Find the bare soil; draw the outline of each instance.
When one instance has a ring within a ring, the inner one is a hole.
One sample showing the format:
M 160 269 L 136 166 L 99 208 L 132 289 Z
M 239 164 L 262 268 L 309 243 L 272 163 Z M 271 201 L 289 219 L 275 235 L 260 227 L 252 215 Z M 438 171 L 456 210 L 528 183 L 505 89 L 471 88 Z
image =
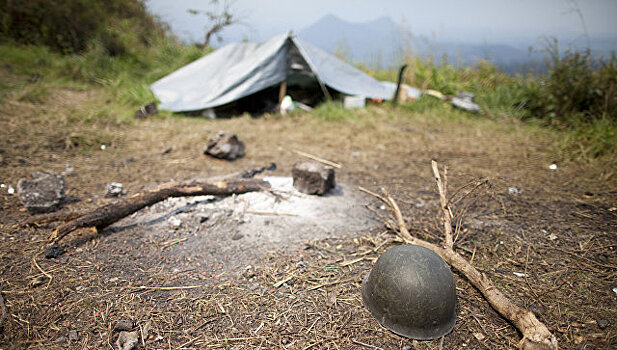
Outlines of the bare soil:
M 169 181 L 225 174 L 275 162 L 279 168 L 270 175 L 289 176 L 294 162 L 303 159 L 292 150 L 303 151 L 343 164 L 336 177 L 346 194 L 362 186 L 376 192 L 385 186 L 402 207 L 412 233 L 434 243 L 440 239 L 438 200 L 430 169 L 430 158 L 447 165 L 450 194 L 473 179 L 489 178 L 491 187 L 483 187 L 456 203 L 455 215 L 462 218 L 456 249 L 492 278 L 503 291 L 521 305 L 531 309 L 555 333 L 563 349 L 612 349 L 617 347 L 617 208 L 617 181 L 614 170 L 600 163 L 567 160 L 555 147 L 561 136 L 510 120 L 487 120 L 454 112 L 451 117 L 411 113 L 380 106 L 358 111 L 353 119 L 325 122 L 306 115 L 252 119 L 248 116 L 215 121 L 175 115 L 122 124 L 107 117 L 84 118 L 106 105 L 104 91 L 55 90 L 44 105 L 6 99 L 0 107 L 0 182 L 15 187 L 18 179 L 36 171 L 67 171 L 68 195 L 74 199 L 64 209 L 94 208 L 113 199 L 103 198 L 107 182 L 123 182 L 126 195 Z M 187 199 L 169 205 L 161 203 L 98 233 L 85 229 L 71 234 L 62 241 L 66 253 L 57 259 L 45 259 L 40 253 L 56 223 L 27 228 L 18 224 L 30 217 L 14 195 L 1 188 L 0 260 L 2 294 L 8 311 L 0 339 L 4 349 L 112 349 L 118 334 L 111 331 L 118 320 L 135 320 L 142 349 L 280 349 L 438 349 L 439 341 L 412 341 L 385 330 L 361 304 L 360 283 L 382 251 L 400 242 L 387 227 L 391 214 L 372 198 L 357 196 L 354 202 L 367 210 L 346 227 L 312 228 L 314 235 L 298 235 L 306 228 L 285 215 L 260 216 L 259 220 L 286 230 L 294 245 L 265 239 L 262 251 L 248 239 L 258 233 L 250 219 L 224 218 L 224 200 Z M 443 339 L 445 349 L 514 349 L 520 337 L 515 328 L 497 314 L 463 276 L 454 271 L 460 308 L 456 328 Z M 247 156 L 232 162 L 209 158 L 200 153 L 208 138 L 220 130 L 234 132 L 247 144 Z M 509 187 L 515 187 L 523 192 L 510 194 Z M 181 220 L 177 227 L 171 218 Z M 557 170 L 548 169 L 555 162 Z

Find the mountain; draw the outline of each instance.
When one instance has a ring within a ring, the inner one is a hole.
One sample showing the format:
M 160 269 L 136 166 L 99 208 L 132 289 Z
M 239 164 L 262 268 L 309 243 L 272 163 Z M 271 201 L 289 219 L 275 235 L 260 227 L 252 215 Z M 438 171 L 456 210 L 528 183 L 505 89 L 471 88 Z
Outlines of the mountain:
M 540 61 L 544 55 L 537 53 L 530 53 L 528 49 L 517 47 L 503 43 L 474 43 L 458 41 L 455 37 L 436 39 L 431 39 L 425 35 L 413 35 L 407 30 L 386 17 L 363 23 L 351 23 L 333 15 L 329 14 L 297 33 L 298 37 L 312 44 L 330 52 L 337 54 L 354 63 L 362 63 L 369 66 L 390 68 L 399 65 L 403 60 L 405 49 L 410 49 L 413 54 L 432 58 L 438 62 L 446 55 L 450 63 L 457 64 L 473 64 L 480 59 L 486 59 L 502 67 L 519 67 L 531 61 Z
M 359 23 L 348 22 L 330 14 L 322 18 L 313 24 L 297 33 L 298 37 L 316 46 L 355 62 L 361 62 L 368 65 L 391 65 L 397 56 L 401 56 L 403 40 L 401 34 L 396 25 L 390 18 L 384 17 L 369 22 Z

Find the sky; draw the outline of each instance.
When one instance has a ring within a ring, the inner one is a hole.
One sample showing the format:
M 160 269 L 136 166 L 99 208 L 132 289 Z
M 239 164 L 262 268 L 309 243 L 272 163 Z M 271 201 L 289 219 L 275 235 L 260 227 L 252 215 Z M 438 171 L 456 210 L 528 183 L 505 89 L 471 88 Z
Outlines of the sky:
M 231 9 L 240 19 L 240 23 L 222 31 L 223 43 L 246 40 L 257 41 L 291 30 L 297 32 L 328 14 L 333 14 L 349 22 L 366 22 L 387 16 L 416 35 L 424 35 L 437 40 L 454 40 L 473 43 L 502 42 L 528 44 L 542 37 L 552 36 L 562 39 L 580 39 L 587 32 L 591 38 L 600 37 L 617 38 L 617 0 L 443 0 L 439 1 L 393 0 L 372 1 L 362 0 L 322 0 L 300 1 L 278 0 L 230 0 Z M 203 37 L 207 17 L 188 14 L 187 9 L 208 10 L 211 6 L 211 0 L 146 0 L 148 8 L 171 26 L 173 32 L 183 39 L 189 41 L 200 41 Z M 226 0 L 217 0 L 222 4 Z

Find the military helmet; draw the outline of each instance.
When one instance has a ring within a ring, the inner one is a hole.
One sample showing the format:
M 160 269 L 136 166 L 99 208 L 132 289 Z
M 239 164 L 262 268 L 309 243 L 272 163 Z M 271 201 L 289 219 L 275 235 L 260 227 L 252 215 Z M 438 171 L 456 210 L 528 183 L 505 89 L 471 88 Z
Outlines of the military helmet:
M 436 339 L 448 333 L 453 329 L 456 319 L 456 289 L 453 276 L 448 266 L 443 259 L 429 249 L 415 245 L 400 245 L 389 249 L 379 257 L 370 273 L 365 278 L 362 285 L 362 297 L 364 304 L 381 325 L 397 334 L 410 338 L 422 340 Z

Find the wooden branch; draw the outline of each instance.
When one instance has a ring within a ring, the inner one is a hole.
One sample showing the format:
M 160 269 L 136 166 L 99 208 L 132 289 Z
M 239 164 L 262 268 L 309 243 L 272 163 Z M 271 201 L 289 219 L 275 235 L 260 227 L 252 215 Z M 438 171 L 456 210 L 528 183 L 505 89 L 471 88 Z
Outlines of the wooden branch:
M 0 328 L 1 330 L 4 325 L 4 323 L 7 317 L 7 310 L 5 304 L 4 299 L 2 295 L 2 286 L 0 286 Z
M 537 319 L 533 313 L 516 305 L 498 289 L 486 274 L 480 272 L 461 256 L 455 252 L 452 245 L 438 246 L 412 236 L 407 229 L 398 206 L 391 196 L 384 192 L 385 196 L 375 196 L 389 205 L 395 216 L 399 225 L 400 236 L 405 243 L 418 245 L 426 248 L 434 252 L 444 259 L 448 264 L 459 271 L 482 293 L 493 308 L 505 318 L 511 322 L 522 333 L 523 337 L 519 343 L 519 350 L 554 350 L 558 349 L 557 339 L 542 322 Z M 440 194 L 440 199 L 442 204 L 446 203 L 445 190 L 437 169 L 437 164 L 433 160 L 432 165 Z M 450 236 L 451 234 L 451 221 L 449 209 L 442 207 L 442 212 L 446 223 L 450 224 Z M 369 191 L 364 192 L 375 195 Z
M 58 221 L 69 221 L 75 219 L 88 213 L 88 210 L 79 210 L 77 211 L 66 210 L 62 211 L 44 214 L 38 215 L 23 221 L 18 225 L 23 226 L 38 226 L 43 224 L 50 223 Z
M 92 211 L 87 209 L 83 209 L 81 210 L 66 210 L 44 214 L 37 215 L 21 222 L 17 225 L 24 226 L 38 226 L 43 224 L 61 221 L 68 221 L 73 220 L 88 214 Z M 260 167 L 251 168 L 246 170 L 224 175 L 216 176 L 208 178 L 207 181 L 214 182 L 223 180 L 238 179 L 238 178 L 247 179 L 252 178 L 268 170 L 276 170 L 277 167 L 275 163 L 270 163 L 269 165 Z
M 450 212 L 447 199 L 446 189 L 442 182 L 436 161 L 432 160 L 431 163 L 434 176 L 437 183 L 439 194 L 440 195 L 441 209 L 443 213 L 444 223 L 445 246 L 449 248 L 453 248 L 453 242 L 452 225 Z M 444 169 L 444 173 L 448 170 Z
M 140 191 L 131 197 L 121 199 L 97 208 L 82 216 L 61 225 L 53 231 L 49 238 L 50 243 L 57 243 L 68 234 L 77 229 L 85 227 L 93 227 L 101 229 L 143 208 L 171 197 L 178 197 L 204 195 L 225 195 L 238 194 L 255 191 L 271 187 L 268 182 L 257 179 L 230 179 L 226 180 L 194 180 L 177 183 L 168 183 L 151 190 Z

